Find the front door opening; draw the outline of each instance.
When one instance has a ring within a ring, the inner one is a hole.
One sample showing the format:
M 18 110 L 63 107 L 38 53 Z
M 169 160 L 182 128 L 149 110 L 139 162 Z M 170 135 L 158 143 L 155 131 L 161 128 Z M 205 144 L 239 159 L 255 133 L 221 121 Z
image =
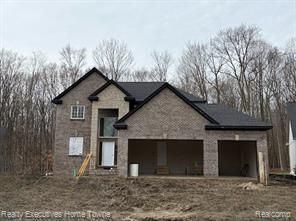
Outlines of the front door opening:
M 106 167 L 111 166 L 109 167 L 114 166 L 114 160 L 115 146 L 115 142 L 102 142 L 102 166 L 108 166 Z
M 116 121 L 117 121 L 118 117 L 118 109 L 98 109 L 98 140 L 96 166 L 98 168 L 111 169 L 117 165 L 117 131 L 113 126 Z

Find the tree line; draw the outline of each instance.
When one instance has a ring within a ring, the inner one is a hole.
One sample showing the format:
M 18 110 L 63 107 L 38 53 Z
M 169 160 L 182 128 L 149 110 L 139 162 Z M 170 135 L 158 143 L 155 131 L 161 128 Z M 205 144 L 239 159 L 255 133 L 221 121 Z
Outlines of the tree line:
M 274 127 L 268 133 L 268 142 L 270 166 L 276 168 L 287 168 L 289 163 L 287 146 L 288 134 L 286 107 L 287 101 L 296 101 L 296 38 L 289 39 L 284 50 L 265 42 L 258 27 L 243 25 L 221 30 L 205 44 L 197 42 L 187 42 L 180 57 L 175 59 L 168 51 L 152 51 L 151 56 L 153 62 L 150 67 L 135 68 L 135 63 L 133 53 L 124 42 L 114 39 L 102 40 L 92 52 L 93 59 L 97 67 L 110 78 L 119 81 L 167 81 L 184 90 L 207 100 L 211 103 L 222 103 L 262 120 L 271 122 Z M 68 87 L 78 79 L 88 70 L 86 56 L 86 49 L 76 49 L 68 45 L 60 50 L 60 58 L 58 62 L 50 62 L 42 52 L 35 52 L 30 56 L 25 57 L 16 52 L 2 48 L 0 52 L 0 127 L 5 128 L 8 133 L 6 145 L 1 144 L 0 152 L 4 160 L 1 165 L 0 172 L 22 174 L 43 174 L 51 169 L 55 130 L 55 108 L 51 101 L 55 96 Z

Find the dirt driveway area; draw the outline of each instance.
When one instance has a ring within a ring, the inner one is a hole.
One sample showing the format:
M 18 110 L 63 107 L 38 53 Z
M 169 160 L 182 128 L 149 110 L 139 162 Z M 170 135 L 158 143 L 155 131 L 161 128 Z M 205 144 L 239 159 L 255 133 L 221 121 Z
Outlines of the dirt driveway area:
M 34 212 L 41 217 L 37 220 L 87 220 L 91 217 L 95 220 L 123 220 L 130 221 L 134 220 L 151 221 L 225 220 L 296 220 L 296 184 L 284 182 L 272 181 L 270 185 L 266 187 L 242 180 L 232 179 L 170 179 L 148 178 L 129 179 L 106 177 L 83 177 L 78 182 L 76 178 L 43 177 L 39 178 L 17 177 L 0 176 L 0 220 L 7 220 L 9 212 Z M 53 218 L 52 213 L 64 213 L 68 211 L 64 218 L 57 217 Z M 26 216 L 14 220 L 32 220 Z M 83 212 L 87 213 L 86 218 L 80 216 Z M 43 216 L 46 211 L 50 218 Z

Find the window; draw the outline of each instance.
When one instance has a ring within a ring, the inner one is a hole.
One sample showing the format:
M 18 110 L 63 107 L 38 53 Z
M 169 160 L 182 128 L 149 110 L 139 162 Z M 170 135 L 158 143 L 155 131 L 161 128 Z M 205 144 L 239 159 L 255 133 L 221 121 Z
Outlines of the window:
M 117 117 L 103 117 L 105 118 L 100 118 L 100 136 L 103 137 L 113 137 L 117 136 L 117 131 L 113 126 L 116 122 L 117 121 Z
M 81 105 L 72 105 L 71 108 L 71 119 L 84 119 L 85 111 L 85 106 Z
M 83 152 L 83 137 L 70 137 L 69 142 L 69 156 L 81 156 Z

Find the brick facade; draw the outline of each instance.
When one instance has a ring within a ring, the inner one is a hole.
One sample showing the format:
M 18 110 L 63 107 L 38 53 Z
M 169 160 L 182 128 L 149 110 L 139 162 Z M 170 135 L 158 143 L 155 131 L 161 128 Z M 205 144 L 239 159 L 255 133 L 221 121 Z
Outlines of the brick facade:
M 99 100 L 97 101 L 93 101 L 92 104 L 91 130 L 91 146 L 90 150 L 92 154 L 92 157 L 90 163 L 90 172 L 94 174 L 104 174 L 109 173 L 113 174 L 115 172 L 111 171 L 101 170 L 96 168 L 96 163 L 97 157 L 99 153 L 97 149 L 99 140 L 98 133 L 98 127 L 99 129 L 98 122 L 100 117 L 99 114 L 98 110 L 101 109 L 118 109 L 118 117 L 120 118 L 129 112 L 129 102 L 125 101 L 124 98 L 126 95 L 120 90 L 115 86 L 111 84 L 105 89 L 100 93 L 98 94 Z M 118 149 L 120 149 L 120 147 L 118 144 Z
M 205 130 L 204 126 L 209 123 L 208 120 L 203 117 L 183 101 L 169 89 L 165 89 L 142 108 L 137 111 L 134 115 L 127 119 L 125 123 L 128 125 L 128 129 L 119 131 L 118 171 L 121 176 L 128 176 L 128 139 L 176 139 L 187 140 L 203 140 L 204 150 L 204 176 L 218 176 L 218 140 L 234 140 L 237 138 L 241 140 L 257 141 L 257 151 L 262 151 L 267 159 L 268 154 L 267 153 L 266 132 L 254 131 L 215 131 Z M 268 161 L 265 162 L 268 166 Z
M 56 106 L 56 125 L 54 159 L 54 175 L 71 175 L 74 169 L 78 170 L 86 153 L 89 153 L 90 149 L 91 119 L 91 103 L 88 99 L 88 96 L 105 83 L 107 81 L 105 79 L 96 73 L 93 73 L 68 93 L 62 98 L 63 103 Z M 69 148 L 69 136 L 81 136 L 84 138 L 83 151 L 83 156 L 68 156 Z M 70 117 L 71 106 L 76 104 L 85 105 L 85 120 L 71 120 Z
M 120 118 L 129 112 L 129 102 L 124 100 L 126 95 L 113 84 L 110 85 L 98 94 L 99 100 L 90 102 L 86 99 L 91 93 L 105 83 L 105 80 L 98 75 L 93 74 L 86 79 L 63 98 L 63 104 L 57 106 L 56 141 L 54 171 L 55 174 L 71 174 L 74 168 L 78 169 L 82 162 L 82 157 L 68 157 L 68 144 L 70 136 L 84 136 L 84 154 L 91 152 L 92 156 L 89 168 L 91 174 L 118 174 L 125 177 L 128 176 L 128 139 L 135 139 L 203 140 L 203 172 L 205 176 L 218 176 L 218 140 L 236 140 L 257 141 L 257 151 L 263 152 L 266 160 L 266 173 L 268 169 L 267 139 L 265 131 L 235 131 L 205 130 L 205 125 L 211 124 L 208 120 L 186 103 L 172 91 L 168 88 L 164 89 L 124 122 L 129 126 L 126 130 L 118 130 L 118 142 L 117 169 L 108 171 L 96 168 L 96 162 L 98 154 L 98 141 L 99 143 L 98 131 L 99 109 L 118 109 L 118 117 Z M 85 120 L 81 121 L 74 121 L 70 120 L 70 110 L 71 104 L 81 103 L 86 106 Z

